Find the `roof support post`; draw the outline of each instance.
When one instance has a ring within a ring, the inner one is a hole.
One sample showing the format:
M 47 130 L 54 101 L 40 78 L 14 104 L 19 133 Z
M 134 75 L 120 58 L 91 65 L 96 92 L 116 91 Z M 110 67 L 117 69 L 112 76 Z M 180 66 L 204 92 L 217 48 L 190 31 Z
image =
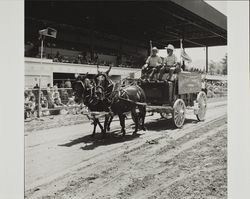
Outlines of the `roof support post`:
M 208 73 L 208 46 L 206 46 L 206 73 Z

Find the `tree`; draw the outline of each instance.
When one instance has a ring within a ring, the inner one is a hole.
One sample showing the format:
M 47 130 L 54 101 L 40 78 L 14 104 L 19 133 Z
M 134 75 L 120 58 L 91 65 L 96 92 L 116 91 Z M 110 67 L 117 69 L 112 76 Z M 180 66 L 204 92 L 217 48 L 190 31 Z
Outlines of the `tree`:
M 224 58 L 223 58 L 221 62 L 222 66 L 222 73 L 223 75 L 227 75 L 227 53 Z
M 216 64 L 212 59 L 209 64 L 209 74 L 214 75 L 216 70 Z

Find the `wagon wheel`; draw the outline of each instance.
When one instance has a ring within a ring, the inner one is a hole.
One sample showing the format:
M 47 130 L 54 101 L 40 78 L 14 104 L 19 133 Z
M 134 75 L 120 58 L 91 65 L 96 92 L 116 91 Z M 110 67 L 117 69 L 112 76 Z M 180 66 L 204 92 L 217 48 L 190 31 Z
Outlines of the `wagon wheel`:
M 177 99 L 174 104 L 173 107 L 173 120 L 174 124 L 177 128 L 181 128 L 183 126 L 185 119 L 186 107 L 184 101 L 181 99 Z
M 199 121 L 203 121 L 205 118 L 207 107 L 207 99 L 206 95 L 204 91 L 203 91 L 199 92 L 199 93 L 196 100 L 197 100 L 198 106 L 198 111 L 196 115 L 196 116 L 198 120 Z

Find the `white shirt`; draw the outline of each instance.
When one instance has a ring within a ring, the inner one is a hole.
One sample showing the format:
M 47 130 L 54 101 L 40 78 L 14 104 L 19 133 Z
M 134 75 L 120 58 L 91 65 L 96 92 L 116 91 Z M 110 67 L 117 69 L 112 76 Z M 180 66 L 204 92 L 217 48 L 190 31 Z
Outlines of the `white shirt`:
M 172 66 L 177 63 L 177 56 L 176 58 L 175 54 L 172 54 L 170 57 L 169 55 L 165 58 L 164 59 L 164 64 L 169 65 L 167 66 Z
M 162 61 L 161 56 L 160 58 L 157 54 L 156 56 L 149 56 L 147 60 L 146 59 L 146 64 L 148 64 L 150 66 L 155 67 L 162 64 Z

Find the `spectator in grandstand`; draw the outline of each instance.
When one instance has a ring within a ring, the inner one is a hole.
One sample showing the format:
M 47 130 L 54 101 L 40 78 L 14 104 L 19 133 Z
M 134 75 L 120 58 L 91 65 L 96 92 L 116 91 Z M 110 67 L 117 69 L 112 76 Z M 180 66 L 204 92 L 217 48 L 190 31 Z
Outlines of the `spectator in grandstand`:
M 87 52 L 86 55 L 86 61 L 89 65 L 91 62 L 91 56 L 90 52 Z
M 24 119 L 28 119 L 26 118 L 30 117 L 31 111 L 31 106 L 29 93 L 30 92 L 26 91 L 24 93 Z
M 51 108 L 52 108 L 54 103 L 53 96 L 53 90 L 50 84 L 47 84 L 47 93 L 48 107 Z
M 64 102 L 68 101 L 68 90 L 64 89 L 62 91 L 61 89 L 60 95 L 62 102 Z
M 58 50 L 53 60 L 55 62 L 61 62 L 62 61 L 62 57 L 59 52 Z
M 59 95 L 58 89 L 56 90 L 54 90 L 53 94 L 53 98 L 54 100 L 57 99 L 61 102 L 60 93 Z
M 65 106 L 61 101 L 60 97 L 56 97 L 54 100 L 54 106 L 57 107 L 61 106 Z
M 28 101 L 30 102 L 29 104 L 30 110 L 31 108 L 31 113 L 34 114 L 36 107 L 36 100 L 34 96 L 31 96 L 30 100 Z
M 60 98 L 55 98 L 54 103 L 54 108 L 61 107 L 65 107 L 67 106 L 62 103 Z M 60 108 L 59 113 L 64 114 L 66 114 L 67 111 L 65 109 L 61 109 Z
M 66 104 L 68 108 L 69 106 L 68 113 L 71 114 L 76 114 L 76 108 L 70 108 L 76 105 L 75 100 L 74 102 L 74 97 L 68 99 L 68 103 Z
M 49 82 L 47 85 L 47 91 L 50 91 L 51 87 L 51 84 Z
M 98 62 L 98 55 L 95 51 L 94 54 L 93 60 L 94 64 L 97 64 Z
M 28 102 L 30 97 L 29 96 L 29 91 L 25 90 L 24 93 L 24 102 Z
M 35 97 L 34 93 L 30 90 L 28 92 L 28 96 L 27 97 L 29 101 L 32 96 Z
M 77 58 L 77 64 L 81 64 L 81 55 L 78 55 Z
M 58 50 L 55 56 L 55 58 L 58 58 L 59 60 L 60 54 Z
M 68 78 L 66 82 L 65 83 L 65 88 L 71 88 L 72 87 L 70 79 Z
M 64 88 L 65 86 L 64 80 L 63 79 L 60 85 L 60 88 Z
M 47 110 L 48 108 L 48 102 L 46 98 L 47 97 L 43 97 L 41 100 L 41 112 L 43 116 L 45 116 L 49 115 L 49 111 Z
M 34 89 L 39 89 L 39 85 L 37 83 L 34 87 Z
M 58 91 L 58 83 L 55 83 L 53 87 L 54 92 L 55 91 Z

